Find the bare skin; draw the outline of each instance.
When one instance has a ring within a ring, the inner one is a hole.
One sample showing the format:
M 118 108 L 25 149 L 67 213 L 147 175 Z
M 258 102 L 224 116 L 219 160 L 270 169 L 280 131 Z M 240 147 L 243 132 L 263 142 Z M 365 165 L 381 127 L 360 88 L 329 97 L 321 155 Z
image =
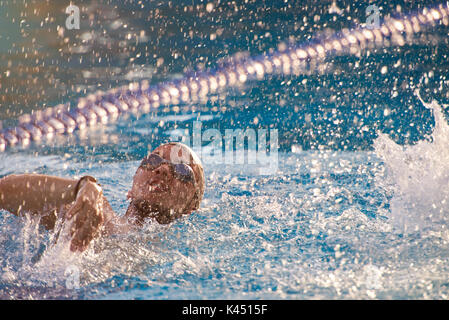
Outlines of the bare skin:
M 64 219 L 65 223 L 70 223 L 71 244 L 70 248 L 72 252 L 86 250 L 93 239 L 100 236 L 119 233 L 126 233 L 132 229 L 140 227 L 148 220 L 154 220 L 162 224 L 170 223 L 185 214 L 189 214 L 198 208 L 204 192 L 204 176 L 202 166 L 198 159 L 190 149 L 180 144 L 170 143 L 159 147 L 152 152 L 171 163 L 163 163 L 156 168 L 139 167 L 134 175 L 131 189 L 127 195 L 130 203 L 125 215 L 121 216 L 115 213 L 105 197 L 101 188 L 97 183 L 88 179 L 78 180 L 45 175 L 32 174 L 10 175 L 0 179 L 0 208 L 19 216 L 27 212 L 40 217 L 40 222 L 47 230 L 53 230 L 57 219 Z M 185 181 L 177 176 L 173 170 L 173 156 L 179 150 L 179 154 L 189 155 L 186 163 L 194 173 L 194 181 Z

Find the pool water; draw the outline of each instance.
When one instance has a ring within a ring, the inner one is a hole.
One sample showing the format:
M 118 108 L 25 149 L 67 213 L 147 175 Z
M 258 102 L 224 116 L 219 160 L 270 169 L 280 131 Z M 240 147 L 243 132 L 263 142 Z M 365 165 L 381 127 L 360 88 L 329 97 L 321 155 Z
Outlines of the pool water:
M 53 234 L 43 231 L 31 217 L 18 218 L 0 210 L 0 298 L 5 299 L 339 299 L 447 299 L 449 295 L 449 224 L 447 187 L 449 180 L 449 130 L 444 109 L 449 98 L 447 28 L 440 26 L 401 47 L 388 47 L 354 55 L 329 59 L 323 71 L 313 70 L 308 75 L 278 75 L 212 96 L 210 100 L 162 109 L 143 115 L 131 115 L 110 125 L 0 153 L 0 175 L 29 172 L 74 177 L 88 174 L 96 177 L 115 211 L 123 215 L 127 207 L 126 194 L 141 158 L 158 145 L 171 139 L 174 133 L 191 134 L 194 121 L 201 120 L 204 129 L 213 128 L 223 133 L 226 129 L 271 128 L 279 131 L 278 172 L 270 175 L 258 175 L 249 165 L 205 165 L 206 191 L 200 210 L 167 226 L 149 223 L 139 232 L 99 239 L 83 254 L 71 254 L 63 241 L 53 246 Z M 95 12 L 104 12 L 92 25 L 104 27 L 108 36 L 109 50 L 98 33 L 78 37 L 72 33 L 63 55 L 56 54 L 65 37 L 43 48 L 37 63 L 41 69 L 32 76 L 41 95 L 27 96 L 17 86 L 28 78 L 17 71 L 33 61 L 11 57 L 10 75 L 1 89 L 3 98 L 0 111 L 4 124 L 14 123 L 18 115 L 50 104 L 69 101 L 95 90 L 149 77 L 155 82 L 174 78 L 198 65 L 213 66 L 219 59 L 240 51 L 259 53 L 274 47 L 283 40 L 305 41 L 310 37 L 352 26 L 364 17 L 366 4 L 362 2 L 335 2 L 341 13 L 330 13 L 331 2 L 276 2 L 262 6 L 253 2 L 235 1 L 235 6 L 213 3 L 212 9 L 204 3 L 153 3 L 120 5 L 113 1 L 101 3 L 100 10 L 89 2 L 79 2 Z M 43 33 L 30 15 L 24 22 L 25 35 L 21 39 L 11 31 L 9 42 L 33 47 L 32 34 Z M 379 3 L 383 13 L 419 8 L 396 1 Z M 79 276 L 79 286 L 70 286 L 74 274 Z M 28 11 L 10 4 L 11 12 Z M 53 74 L 48 85 L 39 80 Z M 66 16 L 55 14 L 56 21 L 63 21 Z M 14 55 L 6 50 L 1 56 Z M 140 37 L 136 45 L 134 33 Z

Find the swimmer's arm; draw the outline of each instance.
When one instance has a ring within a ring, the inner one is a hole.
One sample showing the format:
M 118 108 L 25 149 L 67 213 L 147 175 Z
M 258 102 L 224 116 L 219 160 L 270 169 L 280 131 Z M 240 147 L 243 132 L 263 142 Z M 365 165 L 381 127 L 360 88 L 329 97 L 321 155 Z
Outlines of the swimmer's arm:
M 74 252 L 78 251 L 82 252 L 88 248 L 90 242 L 95 238 L 99 236 L 105 222 L 105 213 L 110 209 L 112 209 L 104 196 L 101 188 L 95 181 L 85 180 L 81 184 L 74 203 L 66 215 L 66 219 L 70 225 L 70 234 L 72 238 L 71 241 L 70 250 Z
M 120 217 L 115 213 L 107 200 L 104 196 L 102 190 L 95 182 L 87 181 L 80 189 L 74 204 L 71 209 L 67 212 L 67 218 L 71 224 L 71 234 L 72 238 L 70 247 L 71 251 L 83 251 L 87 249 L 91 241 L 101 235 L 122 234 L 130 231 L 132 227 L 124 217 Z
M 24 212 L 31 212 L 35 214 L 44 213 L 47 208 L 51 207 L 58 208 L 64 205 L 69 204 L 75 200 L 76 194 L 76 187 L 78 180 L 38 174 L 22 174 L 20 175 L 10 175 L 0 179 L 0 209 L 4 209 L 16 215 L 19 215 Z

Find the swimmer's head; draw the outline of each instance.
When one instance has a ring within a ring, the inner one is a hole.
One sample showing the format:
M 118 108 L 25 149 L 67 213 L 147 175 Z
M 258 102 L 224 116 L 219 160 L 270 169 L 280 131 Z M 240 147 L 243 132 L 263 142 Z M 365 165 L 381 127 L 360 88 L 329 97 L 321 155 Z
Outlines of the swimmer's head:
M 205 183 L 203 168 L 200 160 L 193 150 L 181 143 L 171 142 L 160 146 L 143 159 L 133 178 L 133 185 L 128 195 L 140 216 L 136 217 L 140 220 L 147 217 L 153 217 L 160 223 L 168 223 L 184 214 L 189 214 L 193 211 L 199 208 L 204 193 Z

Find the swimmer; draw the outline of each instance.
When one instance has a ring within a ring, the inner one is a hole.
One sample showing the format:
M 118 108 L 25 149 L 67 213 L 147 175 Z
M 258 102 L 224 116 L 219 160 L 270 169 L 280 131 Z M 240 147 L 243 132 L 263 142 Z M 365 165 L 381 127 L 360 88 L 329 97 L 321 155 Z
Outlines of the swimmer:
M 82 252 L 86 250 L 93 239 L 102 236 L 127 232 L 142 225 L 148 221 L 154 220 L 161 224 L 167 224 L 198 209 L 204 194 L 205 184 L 204 172 L 201 162 L 195 153 L 185 145 L 180 143 L 168 143 L 160 146 L 142 160 L 133 178 L 133 184 L 126 197 L 131 200 L 125 215 L 121 216 L 116 214 L 103 194 L 102 188 L 92 176 L 84 176 L 78 180 L 46 175 L 32 174 L 10 175 L 0 179 L 0 208 L 8 211 L 18 216 L 28 213 L 39 218 L 39 222 L 48 230 L 54 230 L 57 220 L 61 219 L 62 224 L 70 223 L 69 231 L 70 235 L 70 250 L 74 252 Z

